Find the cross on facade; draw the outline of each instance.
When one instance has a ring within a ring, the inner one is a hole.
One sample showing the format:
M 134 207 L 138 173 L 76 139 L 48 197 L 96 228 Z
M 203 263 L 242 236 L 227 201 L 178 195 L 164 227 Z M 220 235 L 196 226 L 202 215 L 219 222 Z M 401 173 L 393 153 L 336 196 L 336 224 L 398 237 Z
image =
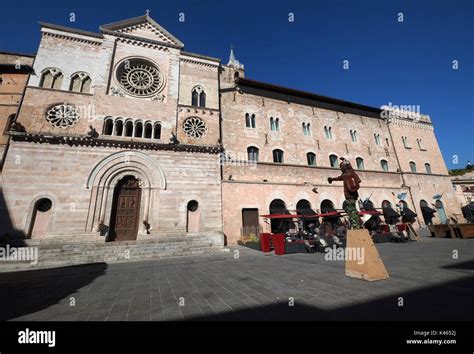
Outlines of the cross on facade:
M 148 9 L 146 10 L 146 14 L 148 17 L 151 11 Z

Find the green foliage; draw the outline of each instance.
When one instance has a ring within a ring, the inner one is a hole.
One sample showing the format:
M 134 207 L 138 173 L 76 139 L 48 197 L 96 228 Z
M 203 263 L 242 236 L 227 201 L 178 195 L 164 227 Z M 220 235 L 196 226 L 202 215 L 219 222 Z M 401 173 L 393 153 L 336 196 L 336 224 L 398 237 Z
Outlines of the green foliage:
M 452 176 L 461 176 L 468 172 L 471 172 L 474 168 L 474 167 L 472 164 L 468 163 L 465 168 L 459 169 L 453 169 L 449 171 L 449 174 Z

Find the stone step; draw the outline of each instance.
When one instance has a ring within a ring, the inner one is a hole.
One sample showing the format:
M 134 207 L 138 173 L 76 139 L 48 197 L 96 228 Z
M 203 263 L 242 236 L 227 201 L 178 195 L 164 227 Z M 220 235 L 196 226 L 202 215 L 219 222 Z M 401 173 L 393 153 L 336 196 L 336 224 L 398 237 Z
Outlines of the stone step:
M 151 253 L 143 255 L 135 256 L 131 254 L 129 259 L 125 259 L 124 257 L 99 255 L 78 257 L 65 257 L 61 259 L 47 260 L 39 260 L 37 265 L 33 265 L 29 263 L 21 262 L 4 262 L 0 263 L 0 272 L 7 272 L 23 270 L 28 270 L 63 267 L 91 263 L 117 263 L 146 260 L 168 258 L 180 256 L 191 256 L 225 252 L 223 248 L 219 246 L 214 246 L 211 248 L 206 248 L 187 251 L 171 252 Z
M 20 270 L 61 267 L 65 266 L 101 262 L 111 263 L 133 261 L 147 259 L 157 259 L 167 257 L 173 257 L 187 255 L 194 255 L 218 252 L 223 252 L 223 246 L 218 246 L 212 245 L 209 239 L 203 236 L 195 236 L 191 237 L 170 237 L 166 240 L 160 239 L 156 239 L 127 242 L 113 242 L 105 243 L 86 241 L 88 242 L 80 242 L 66 243 L 61 241 L 37 240 L 25 240 L 28 247 L 38 247 L 38 264 L 35 266 L 25 262 L 14 262 L 0 261 L 0 272 Z

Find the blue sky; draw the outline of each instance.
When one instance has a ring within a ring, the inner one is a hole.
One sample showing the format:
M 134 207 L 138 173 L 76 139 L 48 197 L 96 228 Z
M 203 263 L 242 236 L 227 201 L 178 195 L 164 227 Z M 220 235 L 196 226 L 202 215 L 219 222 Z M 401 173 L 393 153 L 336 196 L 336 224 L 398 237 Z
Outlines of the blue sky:
M 20 1 L 2 1 L 2 19 L 0 23 L 0 51 L 36 53 L 40 37 L 38 20 L 97 32 L 99 25 L 144 14 L 148 8 L 153 18 L 183 42 L 188 51 L 219 57 L 227 61 L 230 44 L 233 42 L 237 58 L 246 65 L 246 77 L 378 107 L 389 103 L 401 105 L 419 105 L 422 112 L 431 116 L 443 155 L 449 168 L 464 167 L 468 159 L 474 161 L 474 116 L 472 108 L 474 93 L 474 1 L 464 0 L 383 0 L 294 0 L 290 1 L 222 0 L 147 0 L 82 1 L 62 0 Z M 343 70 L 343 60 L 349 60 L 349 70 Z M 458 60 L 459 70 L 453 70 L 453 60 Z M 185 22 L 179 22 L 179 13 L 185 13 Z M 70 23 L 70 13 L 75 13 L 75 23 Z M 294 14 L 294 22 L 288 22 L 290 12 Z M 403 22 L 398 22 L 398 13 L 403 13 Z M 453 155 L 458 155 L 458 164 L 453 164 Z

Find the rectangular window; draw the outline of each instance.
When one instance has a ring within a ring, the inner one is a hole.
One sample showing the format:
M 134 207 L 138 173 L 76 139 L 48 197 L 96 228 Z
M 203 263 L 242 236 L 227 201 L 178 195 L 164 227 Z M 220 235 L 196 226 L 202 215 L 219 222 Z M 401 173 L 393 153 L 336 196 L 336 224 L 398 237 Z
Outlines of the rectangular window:
M 252 234 L 258 236 L 259 230 L 259 209 L 255 208 L 250 208 L 246 209 L 242 209 L 242 234 L 243 236 L 247 236 Z

